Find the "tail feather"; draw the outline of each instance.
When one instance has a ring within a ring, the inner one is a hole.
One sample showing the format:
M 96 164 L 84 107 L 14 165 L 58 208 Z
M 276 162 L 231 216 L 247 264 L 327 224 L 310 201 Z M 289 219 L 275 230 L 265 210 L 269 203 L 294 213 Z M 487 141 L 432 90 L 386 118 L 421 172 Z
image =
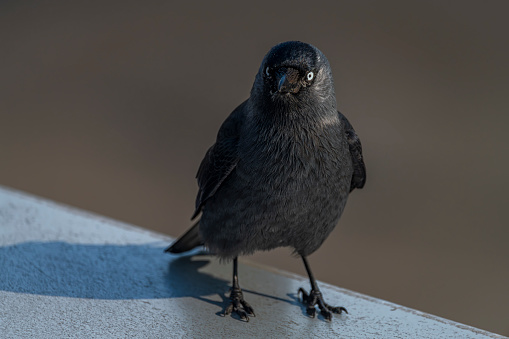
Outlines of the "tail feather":
M 185 233 L 180 237 L 170 246 L 164 252 L 176 253 L 180 253 L 185 252 L 191 250 L 196 247 L 203 245 L 203 242 L 199 233 L 199 220 Z

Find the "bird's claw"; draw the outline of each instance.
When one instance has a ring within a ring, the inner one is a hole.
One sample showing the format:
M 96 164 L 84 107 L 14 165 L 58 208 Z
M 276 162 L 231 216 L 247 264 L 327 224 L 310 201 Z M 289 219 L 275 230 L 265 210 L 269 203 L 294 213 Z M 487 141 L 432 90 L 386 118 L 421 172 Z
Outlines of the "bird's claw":
M 249 322 L 249 316 L 255 316 L 253 308 L 244 300 L 242 291 L 238 288 L 232 288 L 230 295 L 230 302 L 224 311 L 223 316 L 231 315 L 231 313 L 235 313 L 239 316 L 241 320 Z
M 315 306 L 318 305 L 320 312 L 325 319 L 325 320 L 330 321 L 332 320 L 332 313 L 340 314 L 344 312 L 348 314 L 348 311 L 343 307 L 336 307 L 328 305 L 323 299 L 321 292 L 317 290 L 311 290 L 309 294 L 302 288 L 299 288 L 298 294 L 302 294 L 302 302 L 307 306 L 306 311 L 310 317 L 314 318 L 316 314 L 316 310 Z

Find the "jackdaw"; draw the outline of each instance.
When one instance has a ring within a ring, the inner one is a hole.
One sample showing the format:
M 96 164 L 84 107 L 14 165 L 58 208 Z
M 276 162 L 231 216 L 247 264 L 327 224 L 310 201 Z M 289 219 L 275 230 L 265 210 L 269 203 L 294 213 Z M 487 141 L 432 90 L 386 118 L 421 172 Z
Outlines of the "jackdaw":
M 311 283 L 311 292 L 299 289 L 308 315 L 314 318 L 318 306 L 324 318 L 330 321 L 333 313 L 347 312 L 344 307 L 332 307 L 325 302 L 308 264 L 307 256 L 317 250 L 335 227 L 344 209 L 349 193 L 356 188 L 362 188 L 367 180 L 360 140 L 346 117 L 338 112 L 331 70 L 328 60 L 320 50 L 310 44 L 295 41 L 277 44 L 265 56 L 257 73 L 249 98 L 234 110 L 220 127 L 215 144 L 208 150 L 198 170 L 197 179 L 199 187 L 193 219 L 201 212 L 200 220 L 168 248 L 166 252 L 181 253 L 202 244 L 212 253 L 223 259 L 233 259 L 233 279 L 229 305 L 225 308 L 224 316 L 234 312 L 247 322 L 254 313 L 253 308 L 245 301 L 238 282 L 237 256 L 280 247 L 290 247 L 302 258 Z

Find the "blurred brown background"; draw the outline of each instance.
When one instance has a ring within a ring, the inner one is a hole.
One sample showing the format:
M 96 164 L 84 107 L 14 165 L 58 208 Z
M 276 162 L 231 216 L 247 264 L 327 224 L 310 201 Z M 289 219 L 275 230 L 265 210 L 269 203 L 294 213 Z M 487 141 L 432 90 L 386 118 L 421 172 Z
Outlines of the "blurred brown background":
M 340 111 L 347 115 L 362 139 L 369 177 L 365 189 L 353 192 L 340 224 L 319 251 L 310 258 L 315 274 L 320 280 L 509 336 L 509 235 L 507 206 L 509 190 L 508 134 L 509 56 L 509 1 L 346 1 L 277 3 L 270 1 L 188 4 L 159 1 L 62 2 L 4 1 L 0 2 L 0 184 L 12 187 L 174 236 L 181 234 L 190 224 L 197 187 L 194 176 L 205 151 L 214 142 L 217 130 L 228 114 L 248 96 L 254 76 L 265 53 L 277 42 L 299 39 L 314 44 L 326 54 L 333 68 Z M 253 256 L 255 260 L 305 275 L 301 261 L 290 256 L 288 248 Z

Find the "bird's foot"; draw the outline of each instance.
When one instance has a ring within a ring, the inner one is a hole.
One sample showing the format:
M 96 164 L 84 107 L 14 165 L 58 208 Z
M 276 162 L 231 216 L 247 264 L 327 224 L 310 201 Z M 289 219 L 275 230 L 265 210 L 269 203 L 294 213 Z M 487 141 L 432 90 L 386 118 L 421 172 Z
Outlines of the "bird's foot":
M 232 288 L 230 295 L 230 302 L 224 311 L 223 316 L 229 315 L 233 312 L 239 316 L 241 320 L 248 322 L 249 320 L 249 316 L 255 316 L 253 308 L 244 300 L 242 290 L 239 288 Z
M 332 313 L 340 314 L 343 312 L 348 313 L 345 307 L 336 307 L 328 305 L 323 299 L 322 293 L 318 290 L 311 290 L 309 294 L 301 287 L 298 292 L 300 295 L 302 292 L 302 302 L 307 306 L 306 311 L 309 316 L 314 318 L 316 314 L 316 310 L 315 306 L 318 305 L 321 313 L 325 320 L 330 321 L 332 320 Z

